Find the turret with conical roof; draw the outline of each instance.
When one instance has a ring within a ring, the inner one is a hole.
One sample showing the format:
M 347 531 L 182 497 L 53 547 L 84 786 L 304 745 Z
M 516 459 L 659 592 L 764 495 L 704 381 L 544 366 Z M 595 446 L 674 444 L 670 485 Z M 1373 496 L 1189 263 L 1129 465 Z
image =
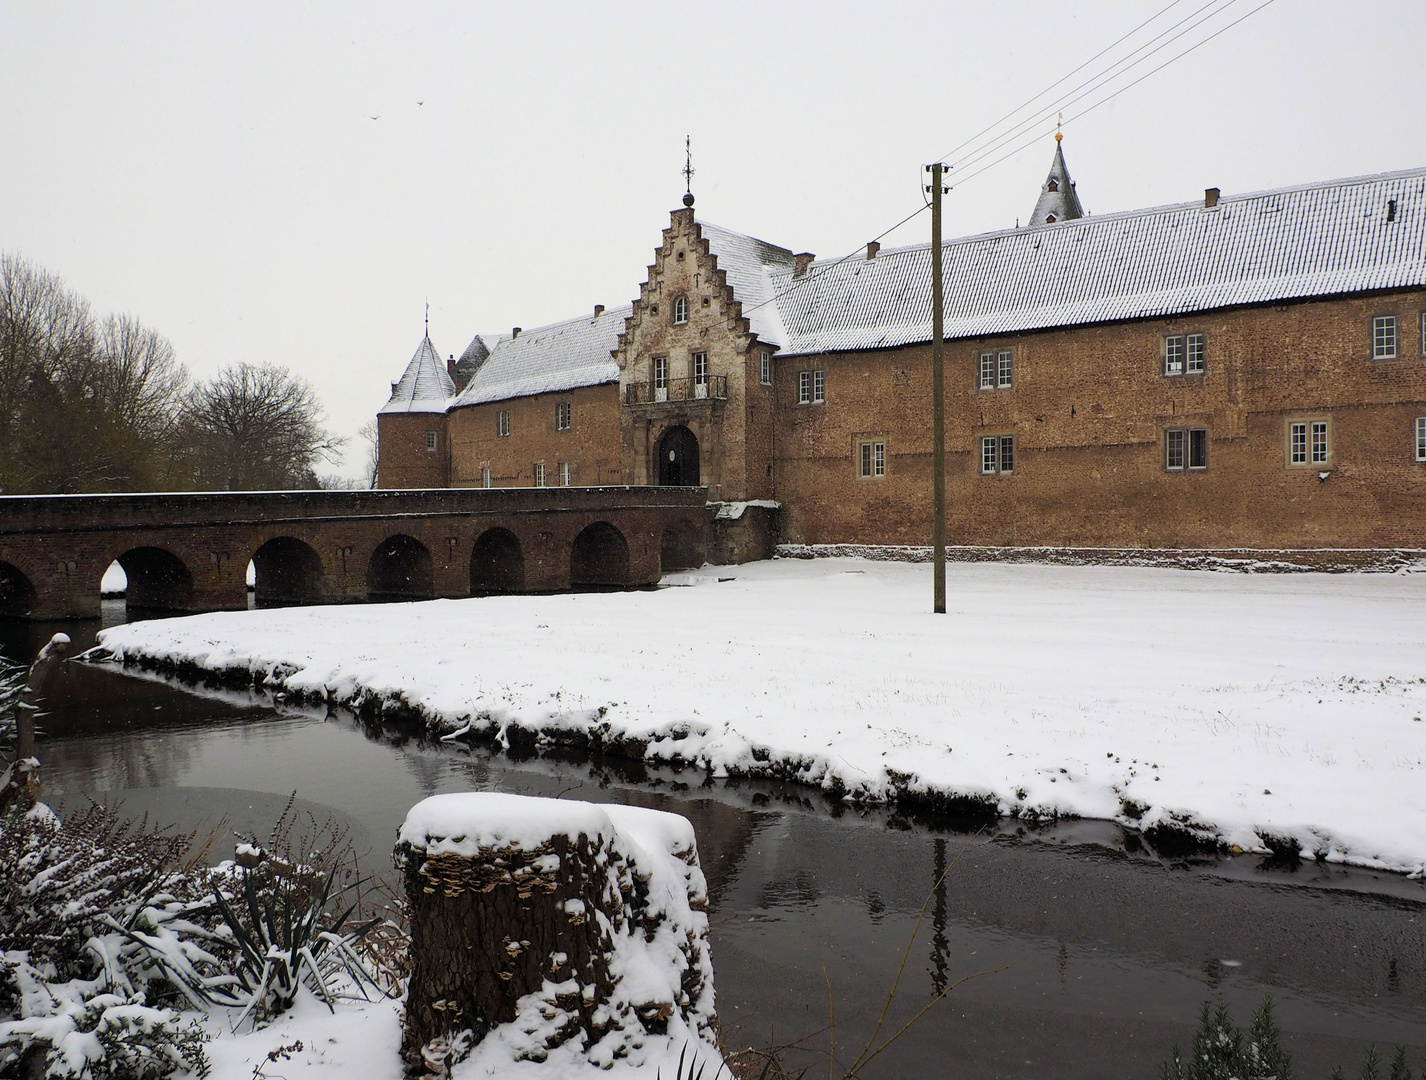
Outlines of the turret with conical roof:
M 392 384 L 392 394 L 387 404 L 381 409 L 380 413 L 409 412 L 441 413 L 445 411 L 448 401 L 455 396 L 456 389 L 444 363 L 427 335 L 423 339 L 398 382 Z
M 1074 182 L 1070 179 L 1062 151 L 1062 135 L 1057 131 L 1055 153 L 1048 176 L 1030 219 L 1031 227 L 1082 218 L 1084 213 L 1076 192 Z

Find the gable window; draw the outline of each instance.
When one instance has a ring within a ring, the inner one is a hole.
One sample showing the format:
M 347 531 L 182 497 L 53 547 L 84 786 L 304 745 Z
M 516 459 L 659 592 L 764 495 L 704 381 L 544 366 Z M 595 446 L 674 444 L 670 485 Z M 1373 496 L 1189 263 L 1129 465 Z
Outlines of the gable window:
M 761 385 L 770 386 L 772 382 L 772 353 L 765 350 L 760 352 L 759 380 Z M 1426 326 L 1426 315 L 1423 315 L 1423 326 Z M 1426 340 L 1425 335 L 1422 340 Z
M 481 486 L 488 489 L 492 487 L 492 472 L 490 466 L 487 464 L 482 466 L 481 473 Z
M 707 354 L 702 352 L 692 354 L 694 390 L 696 398 L 706 398 L 708 394 L 708 367 Z
M 1426 416 L 1415 419 L 1415 461 L 1420 462 L 1426 462 Z
M 1179 376 L 1186 374 L 1203 374 L 1205 370 L 1205 358 L 1206 348 L 1205 335 L 1200 332 L 1180 335 L 1168 335 L 1163 338 L 1163 363 L 1162 374 L 1167 377 Z
M 533 464 L 533 487 L 546 487 L 545 470 L 545 466 L 543 462 L 538 462 Z
M 496 432 L 498 437 L 507 437 L 510 433 L 510 414 L 508 410 L 499 410 L 496 415 Z
M 863 478 L 877 478 L 885 476 L 885 468 L 886 458 L 884 441 L 863 441 L 858 444 L 859 476 Z
M 1014 436 L 985 436 L 980 438 L 980 471 L 982 475 L 1013 474 L 1015 461 Z
M 825 370 L 811 370 L 798 372 L 798 404 L 819 404 L 825 402 Z
M 978 388 L 982 390 L 1009 388 L 1013 385 L 1013 350 L 1002 350 L 998 352 L 985 352 L 980 354 Z
M 437 449 L 437 432 L 433 431 L 427 431 L 425 440 L 426 450 L 431 453 Z
M 680 295 L 675 299 L 673 307 L 673 320 L 676 325 L 686 324 L 688 320 L 688 301 L 686 295 Z
M 1172 472 L 1202 470 L 1207 468 L 1208 441 L 1206 428 L 1170 428 L 1165 431 L 1164 439 L 1165 457 L 1165 469 Z
M 666 356 L 654 356 L 652 360 L 652 379 L 654 391 L 655 401 L 666 401 L 668 393 L 668 361 Z
M 562 431 L 569 430 L 572 425 L 572 406 L 570 402 L 558 402 L 556 405 L 555 422 L 556 430 Z
M 1398 356 L 1396 315 L 1383 315 L 1374 317 L 1372 321 L 1372 357 L 1375 360 L 1394 359 Z
M 570 462 L 560 462 L 558 468 L 559 482 L 560 486 L 570 486 L 571 482 Z
M 1327 464 L 1331 459 L 1330 428 L 1327 419 L 1289 421 L 1287 435 L 1287 458 L 1289 466 L 1319 466 Z

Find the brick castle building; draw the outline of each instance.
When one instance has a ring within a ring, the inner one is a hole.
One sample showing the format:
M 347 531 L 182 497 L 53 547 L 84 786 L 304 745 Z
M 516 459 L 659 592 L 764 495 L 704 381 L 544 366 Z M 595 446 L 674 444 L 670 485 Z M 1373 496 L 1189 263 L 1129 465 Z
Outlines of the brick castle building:
M 1195 202 L 1086 218 L 1058 146 L 1030 225 L 944 243 L 948 540 L 951 544 L 1144 548 L 1353 548 L 1426 546 L 1426 168 L 1227 197 L 1212 189 Z M 461 357 L 444 362 L 426 338 L 379 415 L 379 487 L 699 484 L 716 504 L 761 503 L 784 543 L 928 544 L 931 539 L 931 333 L 929 244 L 882 251 L 875 242 L 853 258 L 823 261 L 696 219 L 690 195 L 672 217 L 633 304 L 498 338 L 477 336 Z

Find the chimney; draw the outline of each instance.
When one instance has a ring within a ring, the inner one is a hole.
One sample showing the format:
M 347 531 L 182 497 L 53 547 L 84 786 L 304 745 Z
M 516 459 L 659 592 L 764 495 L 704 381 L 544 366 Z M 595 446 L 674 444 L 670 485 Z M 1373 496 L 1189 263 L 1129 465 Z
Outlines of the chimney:
M 866 260 L 871 262 L 877 255 L 881 246 L 879 242 L 875 241 L 870 241 L 866 247 Z
M 1212 208 L 1217 206 L 1220 194 L 1220 189 L 1215 187 L 1205 189 L 1204 198 L 1204 208 Z
M 811 263 L 814 261 L 815 257 L 812 253 L 799 253 L 794 256 L 795 262 L 794 273 L 794 277 L 800 278 L 805 275 Z
M 605 309 L 605 305 L 601 304 L 596 304 L 594 307 L 594 316 L 596 319 L 604 313 Z
M 447 371 L 449 376 L 454 380 L 455 376 L 455 363 L 453 354 L 450 354 L 447 364 Z
M 517 326 L 512 329 L 512 340 L 517 339 L 522 331 L 522 328 Z

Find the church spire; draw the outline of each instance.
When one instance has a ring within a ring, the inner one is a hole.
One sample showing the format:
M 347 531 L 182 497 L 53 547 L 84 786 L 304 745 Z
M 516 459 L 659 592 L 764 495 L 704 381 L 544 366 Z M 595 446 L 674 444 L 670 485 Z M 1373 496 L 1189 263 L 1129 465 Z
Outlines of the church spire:
M 1056 131 L 1056 148 L 1049 173 L 1029 222 L 1032 227 L 1083 218 L 1083 210 L 1066 166 L 1062 149 L 1062 133 Z

